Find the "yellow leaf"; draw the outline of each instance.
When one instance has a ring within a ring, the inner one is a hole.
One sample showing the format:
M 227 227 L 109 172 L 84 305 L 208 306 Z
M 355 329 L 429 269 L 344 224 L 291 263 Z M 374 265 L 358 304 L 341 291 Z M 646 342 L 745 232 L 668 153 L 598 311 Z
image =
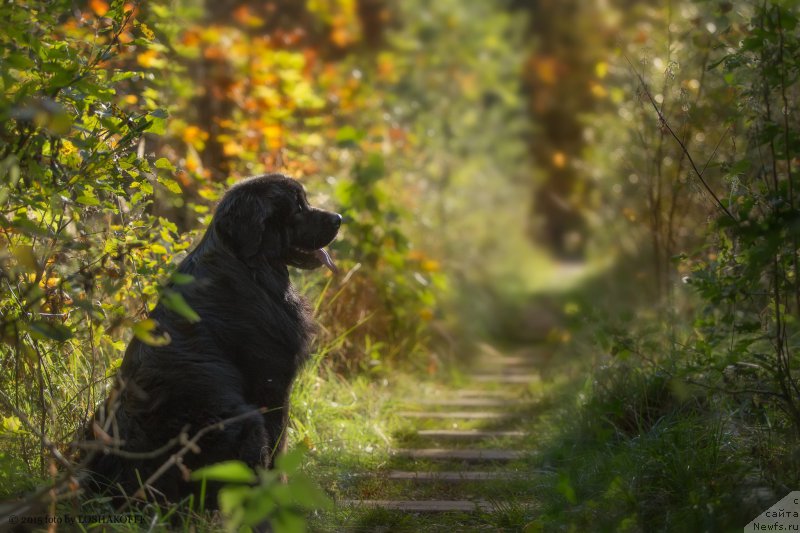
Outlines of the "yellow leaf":
M 42 288 L 46 288 L 51 289 L 56 287 L 60 285 L 61 279 L 55 276 L 47 279 L 48 280 L 41 279 L 38 285 Z
M 605 98 L 608 94 L 605 88 L 600 84 L 595 82 L 591 82 L 590 87 L 591 93 L 597 98 Z
M 428 272 L 436 272 L 440 270 L 440 264 L 438 261 L 431 259 L 422 261 L 421 266 L 422 270 Z
M 152 67 L 159 68 L 165 65 L 165 61 L 159 57 L 159 52 L 153 49 L 150 49 L 143 52 L 137 56 L 137 63 L 141 66 L 145 68 L 150 68 Z
M 5 432 L 9 432 L 13 433 L 18 431 L 22 426 L 21 422 L 17 417 L 14 416 L 2 417 L 2 430 Z
M 139 28 L 142 33 L 148 40 L 152 40 L 156 38 L 153 32 L 146 24 L 142 23 L 140 25 L 139 23 Z
M 223 146 L 223 152 L 225 156 L 231 157 L 240 155 L 244 150 L 242 146 L 238 143 L 234 141 L 227 141 Z
M 185 165 L 186 169 L 190 172 L 195 172 L 200 166 L 200 162 L 196 155 L 191 154 L 186 157 Z
M 206 141 L 208 138 L 208 133 L 204 131 L 195 125 L 189 125 L 182 131 L 182 139 L 187 143 L 192 144 L 196 141 Z

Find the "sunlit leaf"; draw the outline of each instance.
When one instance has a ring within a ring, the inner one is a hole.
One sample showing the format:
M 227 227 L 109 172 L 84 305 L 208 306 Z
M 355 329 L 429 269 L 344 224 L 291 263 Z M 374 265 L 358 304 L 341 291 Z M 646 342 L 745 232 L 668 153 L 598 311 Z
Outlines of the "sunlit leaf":
M 160 335 L 156 335 L 157 331 L 157 324 L 155 320 L 151 319 L 145 319 L 134 324 L 132 329 L 135 336 L 144 343 L 153 346 L 163 346 L 169 344 L 170 338 L 168 334 L 164 333 Z
M 191 322 L 197 322 L 201 320 L 201 318 L 188 304 L 181 293 L 173 290 L 165 290 L 161 297 L 161 302 L 169 309 Z
M 239 461 L 226 461 L 201 468 L 192 472 L 191 479 L 196 480 L 205 479 L 211 481 L 216 481 L 228 483 L 241 483 L 245 484 L 255 482 L 257 478 L 253 470 L 243 463 Z
M 173 164 L 166 158 L 162 157 L 155 161 L 156 168 L 169 170 L 173 172 L 176 170 Z
M 160 176 L 157 179 L 157 181 L 173 194 L 181 194 L 182 190 L 179 184 L 175 180 Z

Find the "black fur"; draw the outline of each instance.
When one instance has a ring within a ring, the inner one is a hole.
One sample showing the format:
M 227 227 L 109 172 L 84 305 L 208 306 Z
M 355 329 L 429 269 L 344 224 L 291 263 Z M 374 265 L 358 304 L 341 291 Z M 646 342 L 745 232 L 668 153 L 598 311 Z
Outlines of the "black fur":
M 178 272 L 191 275 L 195 281 L 170 287 L 180 293 L 202 320 L 193 323 L 159 303 L 149 315 L 172 341 L 165 346 L 151 346 L 134 338 L 125 353 L 114 391 L 95 416 L 92 426 L 106 427 L 107 434 L 122 441 L 125 452 L 150 452 L 160 448 L 187 428 L 189 437 L 211 424 L 262 408 L 270 409 L 266 414 L 256 414 L 204 435 L 199 442 L 200 453 L 186 453 L 184 464 L 190 469 L 226 460 L 241 460 L 253 468 L 272 465 L 273 456 L 284 446 L 288 415 L 288 402 L 293 379 L 307 355 L 311 324 L 307 306 L 290 284 L 287 265 L 314 269 L 323 263 L 311 252 L 330 243 L 336 236 L 342 218 L 337 214 L 309 207 L 302 186 L 279 173 L 247 179 L 231 188 L 219 203 L 213 221 L 198 245 L 179 265 Z M 133 460 L 111 453 L 98 453 L 89 466 L 94 487 L 131 495 L 181 445 L 177 445 L 157 457 Z M 196 490 L 196 485 L 185 480 L 179 468 L 173 467 L 147 490 L 167 501 L 177 501 Z M 211 492 L 208 503 L 215 503 Z

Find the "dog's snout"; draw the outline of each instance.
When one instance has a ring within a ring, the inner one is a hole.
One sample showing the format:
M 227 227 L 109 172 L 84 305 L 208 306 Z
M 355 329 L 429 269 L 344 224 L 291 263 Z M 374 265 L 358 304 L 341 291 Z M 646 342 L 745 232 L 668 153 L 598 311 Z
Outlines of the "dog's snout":
M 333 213 L 333 224 L 337 229 L 341 226 L 343 218 L 341 214 L 335 213 Z

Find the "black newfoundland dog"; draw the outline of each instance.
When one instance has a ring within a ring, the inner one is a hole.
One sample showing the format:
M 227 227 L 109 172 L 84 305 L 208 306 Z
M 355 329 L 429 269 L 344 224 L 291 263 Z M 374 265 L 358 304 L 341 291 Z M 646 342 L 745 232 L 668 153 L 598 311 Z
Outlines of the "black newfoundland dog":
M 225 460 L 240 460 L 253 468 L 272 465 L 275 454 L 283 448 L 288 420 L 288 403 L 293 379 L 307 355 L 311 324 L 306 304 L 290 285 L 288 265 L 309 270 L 325 265 L 334 271 L 335 267 L 324 247 L 336 237 L 342 216 L 309 206 L 302 185 L 278 173 L 248 179 L 232 187 L 217 206 L 214 219 L 196 248 L 180 263 L 177 272 L 191 276 L 192 282 L 171 285 L 201 318 L 192 322 L 159 303 L 150 314 L 170 343 L 157 347 L 134 339 L 126 350 L 114 389 L 87 429 L 88 436 L 106 444 L 113 443 L 119 449 L 95 453 L 89 464 L 91 490 L 134 496 L 146 494 L 148 500 L 175 502 L 197 490 L 197 484 L 186 480 L 185 471 Z M 204 433 L 192 450 L 182 456 L 181 464 L 163 468 L 168 459 L 185 445 L 176 438 L 182 434 L 192 437 L 205 428 L 233 419 Z M 208 492 L 208 504 L 215 504 L 215 491 Z M 142 487 L 143 482 L 157 475 L 150 485 Z

